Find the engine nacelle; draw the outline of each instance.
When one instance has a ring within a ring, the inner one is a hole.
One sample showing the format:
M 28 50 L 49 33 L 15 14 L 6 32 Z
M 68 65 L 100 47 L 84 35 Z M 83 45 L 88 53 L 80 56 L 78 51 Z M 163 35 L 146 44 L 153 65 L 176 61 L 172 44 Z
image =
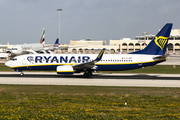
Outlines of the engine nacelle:
M 57 74 L 73 74 L 74 72 L 73 67 L 70 65 L 66 65 L 62 66 L 57 66 L 57 70 L 56 68 Z

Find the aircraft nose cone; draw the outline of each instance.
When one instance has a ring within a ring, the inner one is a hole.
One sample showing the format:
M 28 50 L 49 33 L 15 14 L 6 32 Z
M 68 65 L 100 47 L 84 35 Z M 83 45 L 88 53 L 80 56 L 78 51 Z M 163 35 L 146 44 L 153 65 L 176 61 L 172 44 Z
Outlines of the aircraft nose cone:
M 10 61 L 9 61 L 4 64 L 8 67 L 12 66 L 11 65 Z

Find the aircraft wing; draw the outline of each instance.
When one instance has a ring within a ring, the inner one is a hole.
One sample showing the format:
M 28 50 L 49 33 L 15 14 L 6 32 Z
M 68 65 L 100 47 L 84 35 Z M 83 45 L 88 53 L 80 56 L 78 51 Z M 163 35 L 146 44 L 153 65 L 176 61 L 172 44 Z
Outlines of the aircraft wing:
M 65 50 L 69 48 L 67 47 L 55 47 L 51 46 L 50 48 L 49 46 L 47 47 L 48 46 L 44 47 L 44 50 Z
M 73 66 L 73 69 L 92 69 L 95 65 L 95 63 L 101 60 L 104 52 L 105 50 L 105 48 L 103 48 L 99 54 L 96 59 L 89 62 L 81 63 Z
M 24 51 L 26 51 L 34 54 L 38 54 L 33 50 L 28 49 Z

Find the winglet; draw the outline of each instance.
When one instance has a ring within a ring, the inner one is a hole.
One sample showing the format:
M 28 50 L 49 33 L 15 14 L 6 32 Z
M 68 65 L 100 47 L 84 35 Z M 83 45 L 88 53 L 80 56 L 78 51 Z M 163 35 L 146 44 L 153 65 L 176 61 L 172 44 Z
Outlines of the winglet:
M 105 50 L 105 48 L 103 48 L 100 53 L 99 53 L 97 57 L 94 61 L 100 61 L 101 60 Z

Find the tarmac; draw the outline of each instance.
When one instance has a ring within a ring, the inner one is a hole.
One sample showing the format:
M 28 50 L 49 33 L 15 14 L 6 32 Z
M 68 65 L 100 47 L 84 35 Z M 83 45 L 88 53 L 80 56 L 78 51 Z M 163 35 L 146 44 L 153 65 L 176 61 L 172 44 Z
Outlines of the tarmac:
M 8 84 L 27 85 L 74 85 L 93 86 L 120 86 L 149 87 L 180 87 L 180 75 L 178 74 L 105 74 L 98 73 L 92 74 L 94 75 L 89 78 L 85 78 L 84 79 L 83 74 L 65 75 L 58 75 L 54 72 L 24 72 L 25 76 L 20 76 L 20 72 L 0 72 L 0 84 Z

